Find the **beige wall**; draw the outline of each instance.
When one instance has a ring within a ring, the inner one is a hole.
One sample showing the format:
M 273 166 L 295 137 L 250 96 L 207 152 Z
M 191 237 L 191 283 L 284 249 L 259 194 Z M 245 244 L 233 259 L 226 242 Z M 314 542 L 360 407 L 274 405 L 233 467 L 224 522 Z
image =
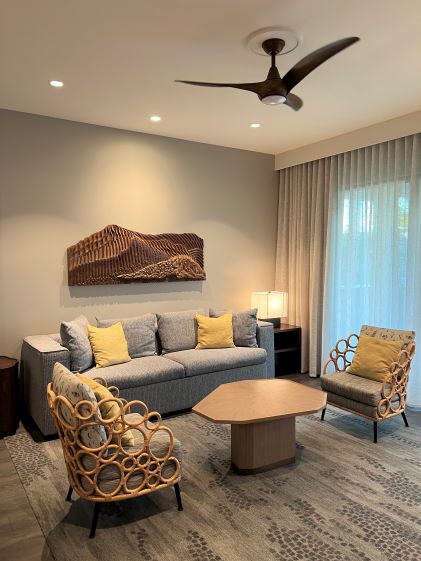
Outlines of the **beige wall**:
M 390 140 L 417 133 L 421 131 L 421 110 L 413 113 L 405 115 L 369 126 L 362 128 L 331 138 L 276 155 L 275 164 L 276 169 L 282 169 L 306 162 L 312 161 L 333 155 L 368 146 Z
M 123 317 L 149 311 L 164 311 L 211 305 L 243 308 L 250 305 L 251 290 L 273 288 L 276 235 L 277 181 L 273 156 L 48 118 L 21 113 L 0 111 L 0 354 L 18 355 L 22 336 L 57 331 L 60 321 L 84 313 L 92 322 L 97 314 L 103 317 Z M 204 238 L 207 280 L 203 282 L 136 284 L 117 286 L 67 287 L 66 247 L 111 223 L 115 223 L 144 233 L 193 232 Z

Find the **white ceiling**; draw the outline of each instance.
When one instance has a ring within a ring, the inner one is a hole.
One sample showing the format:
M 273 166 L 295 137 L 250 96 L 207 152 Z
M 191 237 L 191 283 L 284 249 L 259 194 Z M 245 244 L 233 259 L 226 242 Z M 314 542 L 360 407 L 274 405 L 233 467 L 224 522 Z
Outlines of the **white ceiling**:
M 50 0 L 0 0 L 0 107 L 85 122 L 270 153 L 278 153 L 421 109 L 421 0 L 413 0 Z M 361 41 L 322 65 L 297 86 L 294 92 L 304 99 L 304 107 L 297 113 L 284 106 L 267 107 L 253 93 L 228 89 L 198 88 L 174 83 L 175 79 L 244 82 L 265 79 L 269 60 L 250 52 L 245 43 L 246 37 L 254 31 L 267 26 L 292 27 L 304 40 L 294 52 L 277 58 L 281 75 L 306 54 L 327 43 L 346 36 L 358 35 Z M 65 81 L 65 87 L 59 90 L 49 87 L 48 81 L 55 78 Z M 150 123 L 149 116 L 156 113 L 162 116 L 161 123 Z M 261 129 L 248 128 L 251 122 L 261 122 Z

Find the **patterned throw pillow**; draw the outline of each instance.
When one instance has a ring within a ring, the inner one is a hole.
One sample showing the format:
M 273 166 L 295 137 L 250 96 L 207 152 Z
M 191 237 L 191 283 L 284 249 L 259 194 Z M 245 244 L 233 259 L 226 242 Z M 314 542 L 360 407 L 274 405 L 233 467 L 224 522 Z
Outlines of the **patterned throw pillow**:
M 253 308 L 253 309 L 240 312 L 232 312 L 233 318 L 233 324 L 234 344 L 238 347 L 250 347 L 254 348 L 258 347 L 257 340 L 257 308 Z M 211 308 L 209 312 L 210 317 L 218 318 L 229 311 L 225 309 L 213 309 Z
M 58 362 L 54 364 L 52 383 L 52 388 L 56 395 L 60 395 L 66 397 L 71 404 L 75 406 L 79 401 L 90 401 L 92 404 L 97 405 L 97 401 L 93 392 L 80 378 L 71 372 L 63 365 Z M 98 448 L 107 442 L 107 436 L 104 426 L 99 424 L 95 424 L 90 426 L 82 428 L 80 432 L 80 441 L 86 446 L 94 449 Z M 75 419 L 68 407 L 62 404 L 59 407 L 61 415 L 66 422 L 71 425 L 75 426 Z M 80 414 L 88 416 L 90 411 L 88 405 L 80 407 Z M 98 418 L 102 418 L 98 408 L 97 415 Z M 90 422 L 94 419 L 90 418 L 87 422 Z
M 88 335 L 87 327 L 89 322 L 85 316 L 81 315 L 72 321 L 68 322 L 62 322 L 60 328 L 60 335 L 63 346 L 67 348 L 70 352 L 70 369 L 74 372 L 81 372 L 90 368 L 94 365 L 94 357 Z
M 135 358 L 147 356 L 152 356 L 157 354 L 156 345 L 156 340 L 157 324 L 156 315 L 152 313 L 148 313 L 137 317 L 118 319 L 101 319 L 97 318 L 97 327 L 108 327 L 118 322 L 121 322 L 128 345 L 129 354 L 131 358 Z

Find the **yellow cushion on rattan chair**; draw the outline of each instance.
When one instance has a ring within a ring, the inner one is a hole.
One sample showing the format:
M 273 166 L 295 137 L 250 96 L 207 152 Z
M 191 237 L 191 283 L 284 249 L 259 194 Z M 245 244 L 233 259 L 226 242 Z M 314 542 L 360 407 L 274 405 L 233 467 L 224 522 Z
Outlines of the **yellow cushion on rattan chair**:
M 118 322 L 109 327 L 101 328 L 88 325 L 88 334 L 92 349 L 95 359 L 96 367 L 99 368 L 127 362 L 131 360 L 128 351 L 128 345 L 121 322 Z
M 106 387 L 94 380 L 81 374 L 76 375 L 89 387 L 91 388 L 98 402 L 104 399 L 112 399 L 113 397 L 112 393 Z M 120 413 L 120 408 L 116 401 L 108 401 L 100 405 L 100 410 L 102 418 L 106 420 L 118 417 Z M 121 436 L 121 443 L 123 447 L 134 446 L 134 436 L 131 430 L 127 429 Z M 118 435 L 113 435 L 112 439 L 112 443 L 118 443 Z M 115 427 L 118 431 L 121 427 L 121 423 L 115 423 Z
M 402 341 L 397 341 L 378 339 L 361 333 L 355 354 L 351 364 L 347 369 L 349 373 L 372 380 L 382 382 L 387 374 L 389 373 L 391 364 L 397 360 L 400 351 L 402 347 Z

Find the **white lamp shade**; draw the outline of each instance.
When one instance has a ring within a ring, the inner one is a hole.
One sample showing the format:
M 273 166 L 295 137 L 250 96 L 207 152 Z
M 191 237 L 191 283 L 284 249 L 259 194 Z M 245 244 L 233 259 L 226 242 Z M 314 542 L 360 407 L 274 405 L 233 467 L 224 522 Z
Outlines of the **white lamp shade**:
M 252 307 L 258 308 L 257 316 L 259 319 L 278 318 L 286 317 L 288 314 L 288 295 L 286 292 L 274 291 L 261 291 L 252 293 Z

